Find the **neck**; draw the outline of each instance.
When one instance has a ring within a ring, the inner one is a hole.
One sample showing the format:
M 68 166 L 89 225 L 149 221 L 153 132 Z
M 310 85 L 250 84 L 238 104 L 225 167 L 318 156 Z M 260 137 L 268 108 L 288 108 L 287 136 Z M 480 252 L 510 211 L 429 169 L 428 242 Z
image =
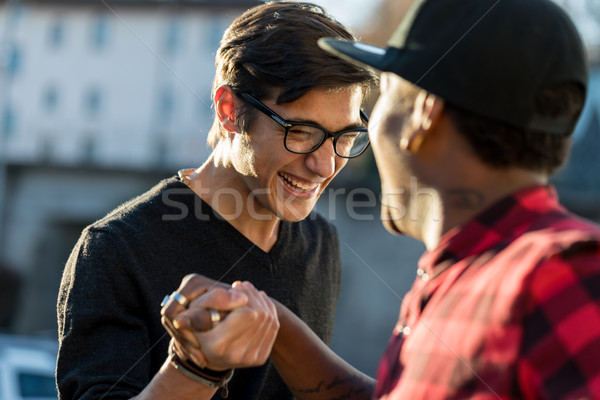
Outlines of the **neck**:
M 266 252 L 270 251 L 276 242 L 279 234 L 280 219 L 275 215 L 266 211 L 258 210 L 250 196 L 249 190 L 240 184 L 240 175 L 230 163 L 223 163 L 212 154 L 203 165 L 188 175 L 187 185 L 204 201 L 208 204 L 223 218 L 253 243 Z
M 429 250 L 435 248 L 439 243 L 441 237 L 450 230 L 464 225 L 486 209 L 501 199 L 527 187 L 548 183 L 545 175 L 519 169 L 511 170 L 498 170 L 487 174 L 479 179 L 465 179 L 463 184 L 448 185 L 438 191 L 441 210 L 438 214 L 440 218 L 438 223 L 421 223 L 421 237 Z M 428 220 L 434 220 L 433 216 L 429 215 Z

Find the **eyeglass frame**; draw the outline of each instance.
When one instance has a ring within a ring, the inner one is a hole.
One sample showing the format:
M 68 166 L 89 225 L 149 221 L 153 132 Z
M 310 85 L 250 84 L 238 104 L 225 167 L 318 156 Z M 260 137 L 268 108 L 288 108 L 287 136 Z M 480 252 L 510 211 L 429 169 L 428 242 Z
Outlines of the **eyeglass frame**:
M 350 156 L 340 155 L 337 151 L 337 141 L 344 133 L 353 132 L 363 132 L 368 133 L 368 128 L 356 128 L 346 129 L 336 132 L 332 132 L 316 124 L 311 123 L 286 120 L 259 100 L 252 95 L 246 92 L 236 93 L 249 103 L 259 111 L 268 116 L 285 130 L 284 137 L 284 148 L 288 151 L 295 154 L 309 154 L 319 149 L 327 139 L 332 138 L 334 139 L 333 144 L 334 151 L 337 156 L 348 159 L 356 158 L 364 153 L 370 145 L 370 140 L 368 140 L 366 146 L 357 154 Z M 325 133 L 322 140 L 311 150 L 303 152 L 294 151 L 289 149 L 287 145 L 287 136 L 290 128 L 296 125 L 303 125 L 317 128 Z M 368 123 L 369 119 L 365 112 L 360 108 L 360 115 L 362 120 L 366 123 Z

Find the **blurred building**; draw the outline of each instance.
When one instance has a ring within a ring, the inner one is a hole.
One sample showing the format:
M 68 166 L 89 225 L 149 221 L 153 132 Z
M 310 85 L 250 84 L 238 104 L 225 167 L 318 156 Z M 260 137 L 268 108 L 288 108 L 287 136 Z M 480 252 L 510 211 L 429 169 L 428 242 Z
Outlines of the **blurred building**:
M 212 122 L 210 90 L 214 72 L 214 55 L 223 32 L 233 19 L 250 6 L 258 4 L 258 0 L 167 1 L 117 0 L 103 1 L 40 1 L 0 1 L 0 187 L 0 260 L 22 273 L 24 285 L 17 299 L 19 310 L 10 329 L 19 333 L 55 329 L 55 305 L 57 290 L 64 263 L 82 228 L 125 200 L 146 190 L 161 178 L 174 174 L 177 168 L 199 166 L 207 156 L 206 136 Z
M 575 213 L 600 223 L 600 87 L 600 65 L 596 65 L 591 74 L 586 104 L 573 136 L 572 146 L 569 158 L 566 164 L 551 178 L 558 191 L 562 203 Z

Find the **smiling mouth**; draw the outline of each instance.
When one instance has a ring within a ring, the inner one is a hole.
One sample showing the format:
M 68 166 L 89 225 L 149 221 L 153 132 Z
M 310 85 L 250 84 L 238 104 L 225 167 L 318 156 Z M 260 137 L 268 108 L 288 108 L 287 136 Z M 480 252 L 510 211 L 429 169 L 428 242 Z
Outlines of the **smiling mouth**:
M 320 184 L 318 183 L 305 183 L 298 181 L 292 177 L 287 175 L 283 173 L 279 173 L 279 175 L 282 179 L 285 185 L 290 189 L 296 192 L 300 192 L 301 193 L 306 192 L 310 192 L 316 189 Z

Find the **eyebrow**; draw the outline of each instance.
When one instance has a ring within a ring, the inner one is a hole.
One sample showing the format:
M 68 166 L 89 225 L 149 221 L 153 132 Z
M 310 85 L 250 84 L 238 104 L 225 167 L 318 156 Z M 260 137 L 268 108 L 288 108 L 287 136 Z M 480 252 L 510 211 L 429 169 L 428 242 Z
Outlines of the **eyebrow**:
M 333 133 L 342 131 L 347 130 L 362 128 L 366 128 L 366 125 L 363 123 L 357 123 L 351 124 L 339 130 L 335 131 L 330 131 L 325 128 L 320 124 L 313 120 L 307 119 L 288 119 L 284 118 L 285 121 L 289 123 L 300 123 L 314 125 Z

